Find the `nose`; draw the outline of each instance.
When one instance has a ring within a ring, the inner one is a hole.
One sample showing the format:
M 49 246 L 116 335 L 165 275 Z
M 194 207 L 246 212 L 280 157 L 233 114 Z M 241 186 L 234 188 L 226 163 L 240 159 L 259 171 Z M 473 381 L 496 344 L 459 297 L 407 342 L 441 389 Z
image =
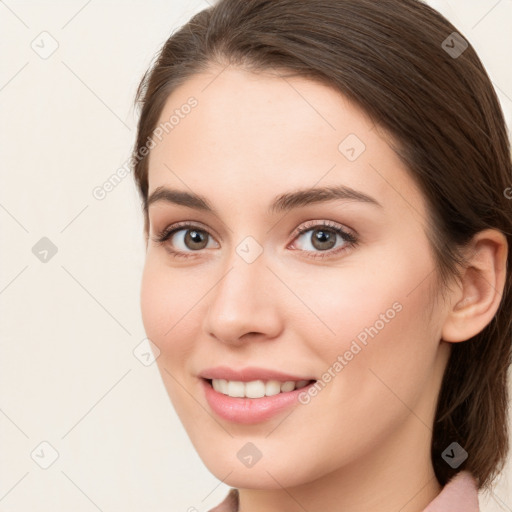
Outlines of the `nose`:
M 239 344 L 250 339 L 259 338 L 263 340 L 277 337 L 282 329 L 282 318 L 280 314 L 282 307 L 278 298 L 280 294 L 277 288 L 281 283 L 269 269 L 263 253 L 254 261 L 249 264 L 234 251 L 233 256 L 225 266 L 218 282 L 207 296 L 210 302 L 207 312 L 204 326 L 208 335 L 228 344 Z

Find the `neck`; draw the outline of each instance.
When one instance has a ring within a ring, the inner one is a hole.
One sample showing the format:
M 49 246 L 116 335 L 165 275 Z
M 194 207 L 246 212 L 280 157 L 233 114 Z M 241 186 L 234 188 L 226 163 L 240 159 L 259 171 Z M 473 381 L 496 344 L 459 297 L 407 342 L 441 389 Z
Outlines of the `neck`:
M 385 443 L 380 439 L 368 446 L 365 454 L 358 458 L 357 463 L 349 464 L 305 484 L 292 487 L 272 489 L 239 489 L 239 512 L 281 512 L 285 510 L 289 512 L 319 511 L 326 512 L 420 512 L 441 492 L 442 488 L 435 476 L 430 456 L 431 431 L 412 413 L 401 429 L 395 431 L 392 438 Z

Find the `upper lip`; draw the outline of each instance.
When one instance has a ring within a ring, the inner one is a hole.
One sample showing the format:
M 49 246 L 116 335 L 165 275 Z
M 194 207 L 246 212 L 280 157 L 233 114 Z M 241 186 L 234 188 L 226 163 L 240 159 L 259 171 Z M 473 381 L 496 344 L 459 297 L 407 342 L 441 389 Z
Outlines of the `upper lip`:
M 236 381 L 247 382 L 257 380 L 275 380 L 284 382 L 289 381 L 314 380 L 314 378 L 307 376 L 299 376 L 285 373 L 269 369 L 257 367 L 248 367 L 236 370 L 225 366 L 218 366 L 216 367 L 208 368 L 202 371 L 198 376 L 207 379 L 223 379 L 231 381 Z

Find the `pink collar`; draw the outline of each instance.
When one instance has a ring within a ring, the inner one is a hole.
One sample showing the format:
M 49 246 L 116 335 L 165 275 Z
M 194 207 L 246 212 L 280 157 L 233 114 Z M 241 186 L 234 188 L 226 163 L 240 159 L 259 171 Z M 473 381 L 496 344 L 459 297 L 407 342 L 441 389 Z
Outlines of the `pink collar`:
M 446 484 L 438 496 L 425 508 L 423 512 L 479 512 L 478 490 L 476 481 L 469 471 L 460 471 Z M 238 512 L 238 490 L 232 487 L 222 503 L 208 512 Z
M 470 472 L 466 471 L 461 471 L 452 477 L 444 487 L 439 495 L 425 508 L 423 512 L 479 512 L 478 489 L 476 481 Z

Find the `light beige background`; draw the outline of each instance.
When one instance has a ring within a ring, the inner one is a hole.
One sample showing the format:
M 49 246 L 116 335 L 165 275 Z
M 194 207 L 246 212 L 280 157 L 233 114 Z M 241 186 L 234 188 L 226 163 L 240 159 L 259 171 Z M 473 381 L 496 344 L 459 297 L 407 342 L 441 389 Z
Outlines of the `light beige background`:
M 10 0 L 0 2 L 0 115 L 2 130 L 0 208 L 1 242 L 0 279 L 1 332 L 0 375 L 0 512 L 36 511 L 205 511 L 222 500 L 228 488 L 204 468 L 171 406 L 155 364 L 144 365 L 144 331 L 139 308 L 139 289 L 144 255 L 139 201 L 131 173 L 100 201 L 92 195 L 128 159 L 135 135 L 136 114 L 131 106 L 138 82 L 153 56 L 173 30 L 209 4 L 204 1 L 59 1 L 45 2 Z M 509 62 L 512 45 L 512 0 L 456 0 L 431 2 L 453 22 L 478 51 L 496 87 L 508 120 L 512 126 L 512 70 Z M 512 472 L 510 463 L 490 496 L 482 496 L 482 511 L 512 510 Z M 46 236 L 58 251 L 53 255 L 35 244 Z

